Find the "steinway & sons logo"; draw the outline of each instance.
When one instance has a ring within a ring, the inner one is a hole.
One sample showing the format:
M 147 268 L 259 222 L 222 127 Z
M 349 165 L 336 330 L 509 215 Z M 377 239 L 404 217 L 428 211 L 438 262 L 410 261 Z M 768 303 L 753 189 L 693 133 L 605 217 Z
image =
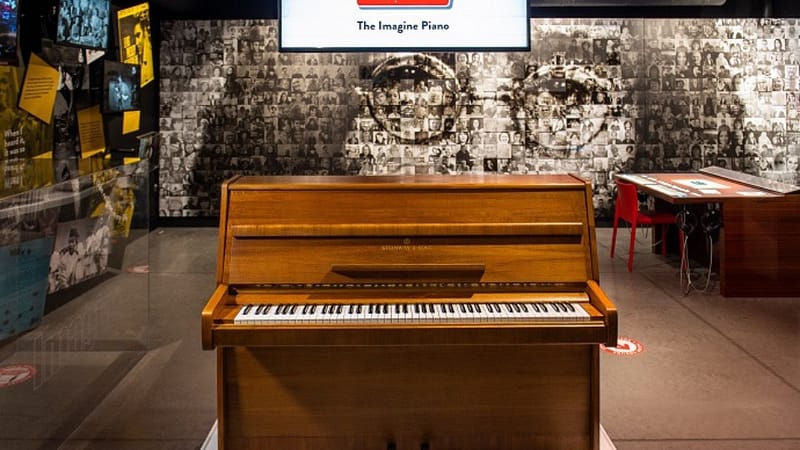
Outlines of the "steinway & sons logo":
M 393 245 L 389 244 L 380 246 L 382 251 L 390 252 L 411 252 L 430 251 L 433 247 L 429 245 L 413 245 L 411 238 L 404 238 L 400 244 Z

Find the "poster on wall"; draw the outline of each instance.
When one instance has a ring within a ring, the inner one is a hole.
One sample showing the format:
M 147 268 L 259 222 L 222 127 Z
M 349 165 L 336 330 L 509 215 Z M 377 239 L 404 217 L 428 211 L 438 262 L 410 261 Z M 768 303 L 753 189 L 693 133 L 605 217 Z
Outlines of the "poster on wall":
M 47 124 L 51 123 L 57 90 L 59 85 L 60 76 L 59 71 L 51 66 L 41 58 L 35 54 L 31 54 L 23 83 L 22 91 L 19 97 L 19 108 L 28 112 Z
M 106 147 L 102 116 L 99 105 L 79 110 L 77 114 L 78 121 L 79 135 L 82 149 L 81 154 L 82 158 L 87 158 L 104 151 Z
M 53 237 L 49 236 L 16 244 L 0 247 L 0 267 L 4 268 L 0 273 L 0 341 L 28 330 L 38 325 L 43 315 L 47 292 L 49 263 L 53 245 Z
M 106 272 L 110 247 L 110 232 L 107 215 L 102 215 L 98 217 L 89 217 L 73 221 L 59 223 L 52 255 L 49 264 L 48 293 L 52 293 L 72 286 Z
M 54 126 L 54 146 L 53 155 L 54 177 L 56 183 L 77 177 L 79 175 L 78 162 L 81 156 L 80 133 L 78 122 L 77 106 L 81 88 L 81 81 L 84 77 L 84 66 L 80 65 L 66 65 L 59 66 L 60 79 L 53 116 Z
M 56 31 L 56 41 L 64 44 L 94 49 L 103 49 L 107 47 L 108 39 L 110 4 L 108 0 L 58 0 Z
M 22 69 L 11 66 L 0 66 L 0 127 L 3 131 L 3 136 L 0 140 L 0 192 L 4 195 L 42 186 L 48 183 L 52 180 L 50 165 L 42 173 L 38 173 L 44 164 L 35 162 L 31 159 L 49 152 L 51 146 L 52 136 L 51 127 L 45 125 L 27 112 L 16 107 L 15 100 L 20 91 L 20 84 Z
M 117 14 L 118 21 L 120 57 L 120 62 L 140 65 L 141 76 L 140 81 L 140 86 L 144 86 L 151 82 L 154 78 L 150 32 L 149 3 L 145 3 L 121 10 Z

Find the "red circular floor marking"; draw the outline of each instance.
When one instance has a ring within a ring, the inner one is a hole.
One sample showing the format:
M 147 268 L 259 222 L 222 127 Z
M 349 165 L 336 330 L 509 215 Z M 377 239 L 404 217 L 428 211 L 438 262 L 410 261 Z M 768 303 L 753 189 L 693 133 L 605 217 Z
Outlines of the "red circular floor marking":
M 633 339 L 626 337 L 618 337 L 618 342 L 616 347 L 608 347 L 601 344 L 601 348 L 604 352 L 616 355 L 625 356 L 632 356 L 641 353 L 644 348 L 641 343 Z
M 20 365 L 12 365 L 0 367 L 0 388 L 8 387 L 22 383 L 32 379 L 36 372 L 36 368 L 31 365 L 22 364 Z
M 127 271 L 130 273 L 149 273 L 149 265 L 135 265 L 137 266 L 132 266 L 128 267 Z

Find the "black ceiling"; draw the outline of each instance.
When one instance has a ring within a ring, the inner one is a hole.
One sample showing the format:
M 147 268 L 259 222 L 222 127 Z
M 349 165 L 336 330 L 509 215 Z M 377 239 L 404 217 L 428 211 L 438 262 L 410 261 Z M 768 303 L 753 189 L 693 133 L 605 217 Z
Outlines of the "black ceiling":
M 800 17 L 800 0 L 726 0 L 723 6 L 646 6 L 649 0 L 618 0 L 626 6 L 587 7 L 574 6 L 562 7 L 531 7 L 531 17 L 698 17 L 702 18 L 725 17 Z M 246 19 L 277 18 L 278 0 L 234 0 L 227 2 L 218 0 L 213 2 L 206 0 L 151 0 L 150 4 L 156 16 L 163 18 L 208 19 Z M 582 0 L 564 0 L 565 3 L 575 5 Z M 654 2 L 663 3 L 663 0 L 654 0 Z

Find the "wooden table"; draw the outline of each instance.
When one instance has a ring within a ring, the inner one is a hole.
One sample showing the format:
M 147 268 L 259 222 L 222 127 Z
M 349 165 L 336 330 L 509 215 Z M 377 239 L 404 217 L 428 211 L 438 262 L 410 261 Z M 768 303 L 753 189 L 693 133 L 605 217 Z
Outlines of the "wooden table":
M 724 296 L 773 297 L 800 297 L 800 187 L 790 185 L 712 166 L 697 173 L 669 173 L 617 174 L 615 178 L 635 184 L 640 191 L 682 209 L 690 205 L 700 205 L 715 203 L 719 205 L 722 225 L 719 240 L 719 262 L 720 292 Z M 702 223 L 698 221 L 696 228 L 703 228 Z

